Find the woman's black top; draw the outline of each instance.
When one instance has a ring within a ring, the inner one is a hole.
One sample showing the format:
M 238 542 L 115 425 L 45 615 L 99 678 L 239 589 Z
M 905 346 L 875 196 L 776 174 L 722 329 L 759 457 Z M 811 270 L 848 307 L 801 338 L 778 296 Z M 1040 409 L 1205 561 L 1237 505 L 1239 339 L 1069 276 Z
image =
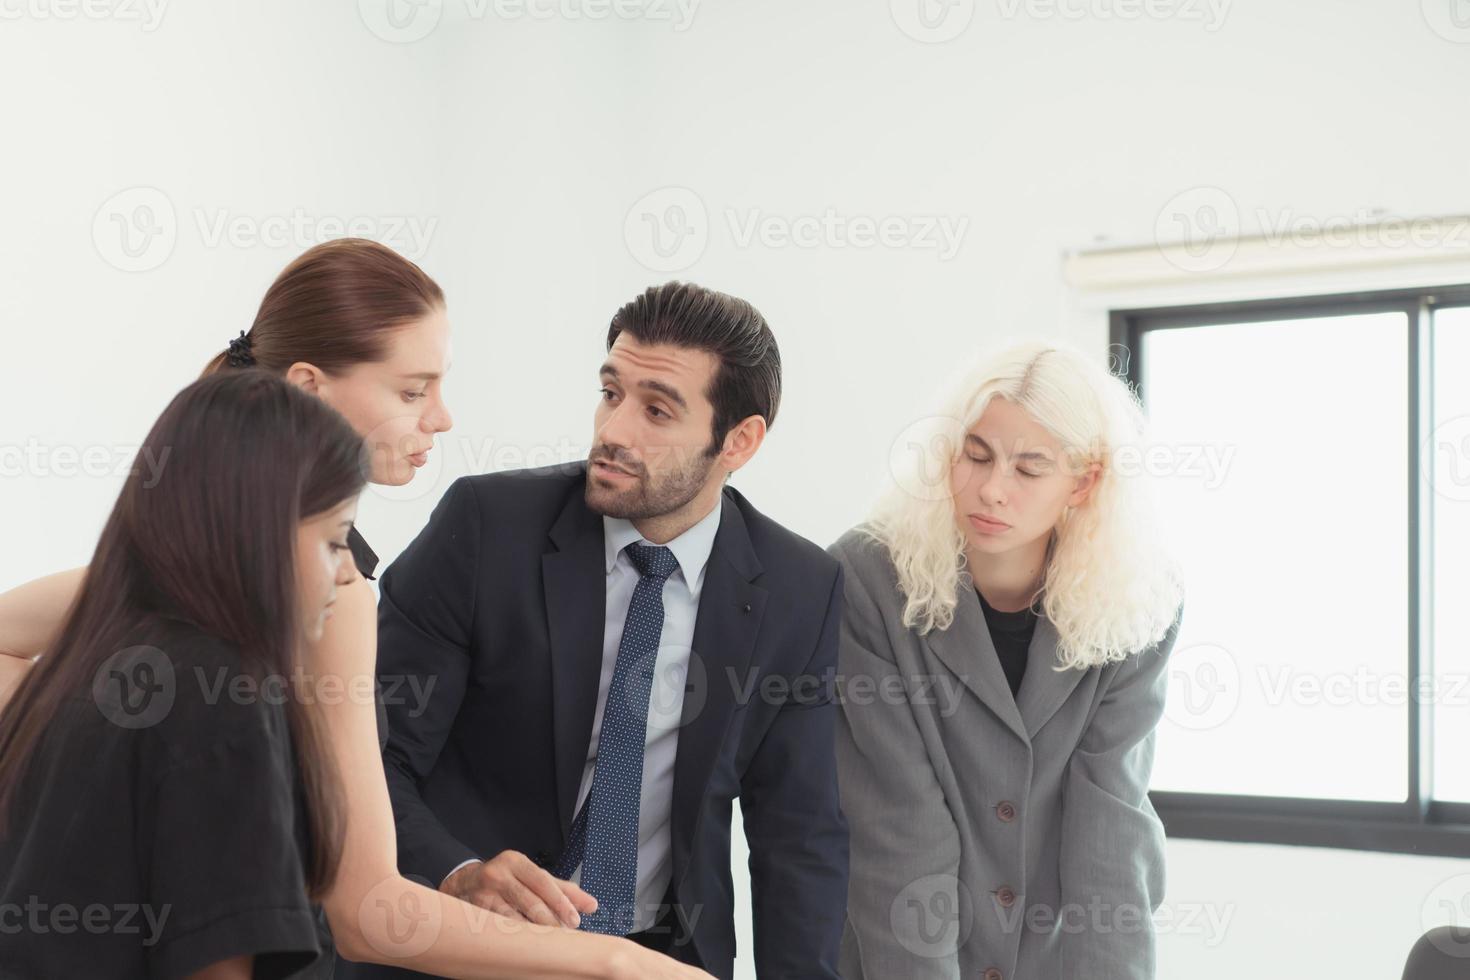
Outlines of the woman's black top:
M 1018 694 L 1026 669 L 1028 652 L 1038 615 L 1029 608 L 1014 612 L 999 611 L 990 606 L 977 588 L 988 630 L 1013 696 Z
M 374 580 L 374 575 L 378 562 L 378 558 L 354 525 L 349 531 L 348 544 L 359 572 L 365 579 Z
M 374 575 L 378 562 L 378 557 L 367 544 L 355 526 L 349 531 L 348 542 L 360 575 L 369 580 L 374 580 Z M 386 747 L 388 736 L 388 722 L 380 684 L 376 684 L 375 708 L 380 752 Z
M 0 977 L 177 978 L 233 956 L 255 955 L 254 977 L 330 977 L 335 957 L 323 942 L 304 881 L 309 840 L 298 773 L 284 705 L 245 673 L 235 648 L 178 619 L 158 618 L 133 633 L 96 673 L 92 685 L 65 702 L 37 742 L 9 807 L 0 855 Z

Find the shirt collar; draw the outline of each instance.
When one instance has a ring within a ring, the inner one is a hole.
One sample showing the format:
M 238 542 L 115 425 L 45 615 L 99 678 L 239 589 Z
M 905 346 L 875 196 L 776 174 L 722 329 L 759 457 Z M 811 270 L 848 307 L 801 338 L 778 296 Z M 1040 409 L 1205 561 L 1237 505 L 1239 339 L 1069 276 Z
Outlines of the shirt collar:
M 710 513 L 666 545 L 674 554 L 686 584 L 692 592 L 699 589 L 720 523 L 723 493 Z M 630 520 L 604 515 L 605 572 L 611 574 L 622 551 L 631 543 L 653 544 L 644 538 Z

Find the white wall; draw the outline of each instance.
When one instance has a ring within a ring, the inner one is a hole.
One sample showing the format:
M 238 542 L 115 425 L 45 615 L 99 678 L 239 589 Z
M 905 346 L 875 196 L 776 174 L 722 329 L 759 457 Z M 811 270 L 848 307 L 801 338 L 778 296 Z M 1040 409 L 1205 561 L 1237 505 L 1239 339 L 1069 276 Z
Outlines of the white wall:
M 1466 212 L 1464 99 L 1470 54 L 1436 0 L 1243 0 L 1155 5 L 1165 16 L 1120 20 L 1112 3 L 1069 3 L 1067 17 L 1036 0 L 956 1 L 949 26 L 969 25 L 946 43 L 920 43 L 908 0 L 703 0 L 684 21 L 527 15 L 463 0 L 445 0 L 440 21 L 422 40 L 399 43 L 415 29 L 385 29 L 374 4 L 168 5 L 155 31 L 118 18 L 64 20 L 0 0 L 0 79 L 7 94 L 0 181 L 8 226 L 0 241 L 0 311 L 6 382 L 0 389 L 0 447 L 42 445 L 47 463 L 6 472 L 0 587 L 86 559 L 121 477 L 54 476 L 56 446 L 120 448 L 137 441 L 168 397 L 244 325 L 272 275 L 309 240 L 279 246 L 210 243 L 198 225 L 224 210 L 254 222 L 299 210 L 312 217 L 406 217 L 433 229 L 420 261 L 447 288 L 456 334 L 451 396 L 458 420 L 432 466 L 410 490 L 367 494 L 361 520 L 386 560 L 408 542 L 452 477 L 481 468 L 564 459 L 585 448 L 608 315 L 649 282 L 685 277 L 751 298 L 768 316 L 782 343 L 787 389 L 770 441 L 736 483 L 767 511 L 822 544 L 859 519 L 883 478 L 893 437 L 931 402 L 933 384 L 981 346 L 1020 336 L 1060 335 L 1102 351 L 1107 327 L 1096 301 L 1068 290 L 1060 264 L 1066 250 L 1098 242 L 1149 243 L 1181 193 L 1205 185 L 1228 194 L 1247 232 L 1301 215 L 1325 220 L 1376 207 L 1398 216 Z M 1417 933 L 1447 916 L 1434 889 L 1458 873 L 1459 862 L 1388 855 L 1176 841 L 1170 846 L 1170 906 L 1204 902 L 1231 918 L 1221 940 L 1177 927 L 1162 939 L 1163 977 L 1205 980 L 1245 974 L 1366 979 L 1393 976 Z M 156 268 L 128 273 L 108 264 L 93 236 L 94 216 L 114 194 L 137 186 L 160 188 L 176 214 L 177 244 Z M 915 235 L 935 216 L 964 229 L 953 256 L 915 247 L 807 247 L 740 237 L 752 217 L 784 226 L 829 213 L 845 222 L 894 218 Z M 675 204 L 691 219 L 681 252 L 662 262 L 645 221 L 673 222 Z
M 1463 921 L 1468 872 L 1464 860 L 1335 850 L 1176 840 L 1169 843 L 1167 897 L 1160 917 L 1159 976 L 1162 980 L 1212 980 L 1250 976 L 1269 978 L 1344 978 L 1348 980 L 1399 980 L 1408 951 L 1429 927 L 1450 922 L 1457 907 Z
M 333 4 L 167 5 L 153 30 L 122 15 L 144 9 L 124 4 L 110 20 L 28 13 L 29 7 L 7 1 L 0 9 L 0 83 L 6 93 L 0 174 L 6 228 L 0 238 L 0 315 L 5 383 L 0 386 L 0 468 L 6 514 L 0 584 L 8 586 L 32 575 L 87 561 L 130 456 L 166 402 L 250 321 L 268 284 L 287 262 L 330 229 L 365 215 L 379 234 L 413 247 L 409 221 L 426 230 L 439 213 L 442 128 L 438 121 L 437 59 L 432 49 L 388 47 L 365 31 L 353 7 Z M 151 208 L 150 239 L 129 226 L 136 258 L 124 254 L 118 220 L 144 219 Z

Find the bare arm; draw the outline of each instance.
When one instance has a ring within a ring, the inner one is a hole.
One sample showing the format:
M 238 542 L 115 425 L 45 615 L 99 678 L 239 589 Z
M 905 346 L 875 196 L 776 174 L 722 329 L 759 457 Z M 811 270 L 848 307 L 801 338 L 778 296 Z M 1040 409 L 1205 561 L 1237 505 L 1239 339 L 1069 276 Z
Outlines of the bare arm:
M 324 637 L 313 652 L 315 677 L 333 679 L 333 687 L 347 696 L 318 698 L 343 782 L 348 821 L 339 876 L 323 903 L 340 953 L 348 959 L 387 964 L 453 978 L 652 978 L 656 980 L 708 980 L 707 974 L 624 940 L 523 921 L 479 908 L 401 877 L 397 869 L 396 835 L 378 741 L 373 696 L 375 681 L 376 613 L 374 593 L 364 580 L 341 589 Z
M 85 566 L 37 579 L 0 594 L 0 708 L 4 707 L 31 669 L 34 658 L 52 645 L 71 606 L 79 592 L 86 570 Z
M 0 656 L 0 709 L 5 706 L 29 672 L 32 666 L 32 661 L 8 656 Z
M 29 660 L 42 653 L 53 643 L 68 611 L 79 592 L 88 567 L 84 566 L 36 579 L 0 594 L 0 653 L 15 658 Z

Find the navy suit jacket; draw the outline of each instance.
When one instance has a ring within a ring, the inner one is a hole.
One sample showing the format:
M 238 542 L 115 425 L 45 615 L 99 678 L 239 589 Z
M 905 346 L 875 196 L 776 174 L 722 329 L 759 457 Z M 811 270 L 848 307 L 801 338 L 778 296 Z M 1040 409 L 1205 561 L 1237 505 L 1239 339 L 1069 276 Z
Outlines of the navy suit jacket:
M 450 486 L 421 533 L 381 577 L 378 668 L 391 733 L 383 756 L 397 828 L 400 870 L 436 886 L 456 864 L 514 849 L 550 866 L 567 841 L 592 730 L 603 652 L 605 585 L 603 521 L 584 501 L 586 461 L 464 478 Z M 727 485 L 698 609 L 675 765 L 672 807 L 672 880 L 669 897 L 692 930 L 670 954 L 725 979 L 732 975 L 735 946 L 730 844 L 732 801 L 739 797 L 750 854 L 756 968 L 763 979 L 835 978 L 847 897 L 848 833 L 839 804 L 834 748 L 836 663 L 843 594 L 842 567 L 819 547 L 763 516 L 739 492 Z M 433 688 L 424 705 L 408 679 Z

